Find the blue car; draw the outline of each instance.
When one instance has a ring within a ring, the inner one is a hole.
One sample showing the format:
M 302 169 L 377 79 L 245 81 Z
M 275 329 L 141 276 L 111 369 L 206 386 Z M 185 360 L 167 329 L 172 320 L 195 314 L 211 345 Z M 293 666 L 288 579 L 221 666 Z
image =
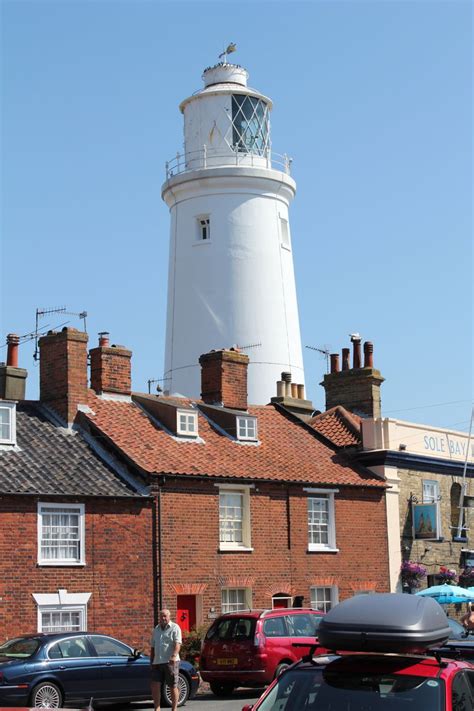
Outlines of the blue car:
M 26 635 L 9 640 L 0 646 L 0 706 L 28 706 L 43 708 L 59 708 L 66 704 L 82 704 L 90 701 L 125 702 L 147 700 L 151 698 L 150 683 L 150 659 L 139 651 L 107 635 L 91 633 L 68 633 Z M 181 660 L 179 678 L 179 707 L 196 694 L 199 684 L 199 675 L 191 664 Z M 169 687 L 163 685 L 162 706 L 171 706 Z

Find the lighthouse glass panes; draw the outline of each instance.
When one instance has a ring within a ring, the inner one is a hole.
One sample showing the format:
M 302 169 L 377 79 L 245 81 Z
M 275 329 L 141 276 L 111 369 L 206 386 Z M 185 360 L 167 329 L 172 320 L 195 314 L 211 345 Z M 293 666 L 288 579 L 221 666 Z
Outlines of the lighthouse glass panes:
M 269 113 L 267 104 L 263 101 L 252 96 L 236 94 L 238 95 L 232 95 L 232 132 L 233 148 L 239 152 L 248 153 L 253 153 L 259 155 L 265 155 L 269 147 Z

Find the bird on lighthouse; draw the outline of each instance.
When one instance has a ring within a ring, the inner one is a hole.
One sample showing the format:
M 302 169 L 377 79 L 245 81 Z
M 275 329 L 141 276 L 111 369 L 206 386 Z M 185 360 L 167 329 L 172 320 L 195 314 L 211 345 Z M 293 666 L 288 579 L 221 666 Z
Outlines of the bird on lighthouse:
M 290 372 L 293 382 L 304 384 L 304 374 L 289 217 L 289 208 L 297 187 L 290 174 L 291 160 L 272 151 L 270 127 L 271 99 L 247 85 L 248 73 L 241 65 L 227 62 L 227 55 L 237 50 L 231 42 L 220 56 L 221 61 L 203 71 L 204 87 L 182 101 L 179 108 L 184 118 L 184 149 L 166 164 L 166 178 L 162 188 L 162 197 L 170 211 L 169 263 L 164 383 L 166 392 L 179 393 L 198 398 L 200 394 L 200 355 L 214 349 L 234 347 L 249 348 L 248 401 L 252 404 L 267 404 L 274 393 L 282 371 Z

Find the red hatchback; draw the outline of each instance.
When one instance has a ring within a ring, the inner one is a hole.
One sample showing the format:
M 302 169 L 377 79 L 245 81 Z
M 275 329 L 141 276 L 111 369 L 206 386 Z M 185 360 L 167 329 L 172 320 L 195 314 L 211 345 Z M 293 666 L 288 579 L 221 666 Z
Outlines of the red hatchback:
M 245 706 L 243 711 L 293 711 L 303 709 L 310 711 L 376 711 L 474 711 L 474 667 L 467 662 L 444 659 L 427 654 L 424 658 L 408 655 L 367 654 L 363 653 L 324 658 L 316 657 L 309 661 L 299 662 L 283 673 L 254 705 Z
M 315 643 L 318 626 L 324 614 L 311 609 L 297 608 L 243 611 L 221 615 L 210 627 L 204 640 L 200 660 L 200 670 L 202 678 L 209 683 L 214 694 L 221 696 L 229 695 L 237 686 L 259 687 L 270 683 L 282 670 L 303 657 Z

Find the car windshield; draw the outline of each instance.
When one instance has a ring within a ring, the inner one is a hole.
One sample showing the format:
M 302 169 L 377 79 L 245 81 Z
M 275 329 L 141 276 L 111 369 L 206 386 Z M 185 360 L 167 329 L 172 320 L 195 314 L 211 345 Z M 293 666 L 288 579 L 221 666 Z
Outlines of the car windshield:
M 405 711 L 412 708 L 440 711 L 444 709 L 444 692 L 442 679 L 366 672 L 343 674 L 317 668 L 294 669 L 282 675 L 268 696 L 259 707 L 259 711 L 332 711 L 336 709 L 340 711 Z
M 21 659 L 30 657 L 38 650 L 40 643 L 38 639 L 34 638 L 17 638 L 9 640 L 1 645 L 0 646 L 0 656 L 5 657 Z

